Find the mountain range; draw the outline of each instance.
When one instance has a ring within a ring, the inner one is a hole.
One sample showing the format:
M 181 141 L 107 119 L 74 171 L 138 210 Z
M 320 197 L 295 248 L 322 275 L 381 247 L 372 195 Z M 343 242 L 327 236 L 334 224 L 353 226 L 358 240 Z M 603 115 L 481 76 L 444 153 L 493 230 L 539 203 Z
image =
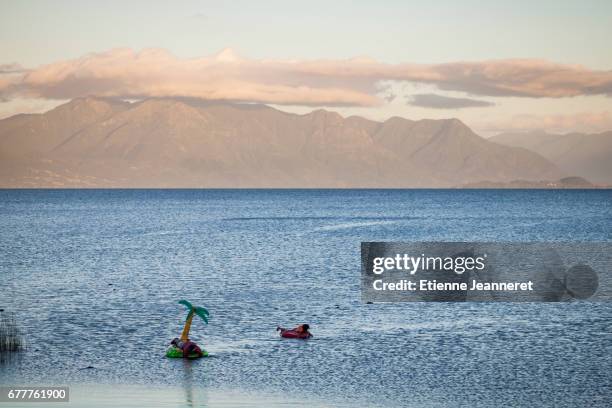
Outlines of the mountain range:
M 302 115 L 284 112 L 265 105 L 218 103 L 171 99 L 150 99 L 133 103 L 90 97 L 76 99 L 41 114 L 20 114 L 0 121 L 0 187 L 134 187 L 307 188 L 353 188 L 452 187 L 485 181 L 496 182 L 556 180 L 569 175 L 583 175 L 581 168 L 555 165 L 555 158 L 547 158 L 522 146 L 507 146 L 507 140 L 482 138 L 457 119 L 415 121 L 397 117 L 378 122 L 355 116 L 345 118 L 334 112 L 318 110 Z
M 509 146 L 522 147 L 538 153 L 552 162 L 562 171 L 567 174 L 579 174 L 594 183 L 599 184 L 612 185 L 612 131 L 590 134 L 580 133 L 552 134 L 541 131 L 533 131 L 521 133 L 504 133 L 493 137 L 489 140 Z

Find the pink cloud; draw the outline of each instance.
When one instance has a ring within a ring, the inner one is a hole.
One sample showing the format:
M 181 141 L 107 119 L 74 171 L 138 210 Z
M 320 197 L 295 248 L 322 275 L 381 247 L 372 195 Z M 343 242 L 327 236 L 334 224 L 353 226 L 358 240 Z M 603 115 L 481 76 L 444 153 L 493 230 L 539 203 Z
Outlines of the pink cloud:
M 381 81 L 392 80 L 432 84 L 443 90 L 461 91 L 472 95 L 495 96 L 548 97 L 556 98 L 583 95 L 612 94 L 612 71 L 592 70 L 581 66 L 557 64 L 539 60 L 502 60 L 437 64 L 385 64 L 366 58 L 343 60 L 258 60 L 242 58 L 227 50 L 215 55 L 182 60 L 162 49 L 148 49 L 138 52 L 128 49 L 116 49 L 105 52 L 90 54 L 77 59 L 57 62 L 29 70 L 12 70 L 10 75 L 0 75 L 0 98 L 8 99 L 17 97 L 55 99 L 68 99 L 90 95 L 137 99 L 151 97 L 185 97 L 209 100 L 246 101 L 284 105 L 371 106 L 384 104 L 384 97 L 379 97 L 377 84 Z

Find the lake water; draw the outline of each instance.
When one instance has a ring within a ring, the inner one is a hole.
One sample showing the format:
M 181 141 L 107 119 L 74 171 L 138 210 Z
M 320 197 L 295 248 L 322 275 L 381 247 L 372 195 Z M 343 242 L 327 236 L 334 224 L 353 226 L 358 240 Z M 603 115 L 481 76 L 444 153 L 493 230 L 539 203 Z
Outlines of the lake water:
M 15 314 L 27 339 L 28 350 L 0 364 L 0 385 L 71 385 L 77 406 L 128 405 L 137 406 L 148 397 L 152 406 L 291 406 L 301 403 L 317 406 L 555 406 L 609 406 L 612 402 L 612 304 L 580 302 L 547 304 L 441 303 L 362 304 L 360 300 L 360 241 L 612 241 L 612 191 L 426 190 L 106 190 L 4 191 L 0 192 L 0 308 Z M 186 314 L 176 302 L 184 298 L 211 311 L 210 325 L 194 320 L 191 337 L 209 351 L 212 357 L 190 362 L 163 358 L 168 341 L 179 334 Z M 275 330 L 277 325 L 289 326 L 309 322 L 315 337 L 310 341 L 280 340 Z

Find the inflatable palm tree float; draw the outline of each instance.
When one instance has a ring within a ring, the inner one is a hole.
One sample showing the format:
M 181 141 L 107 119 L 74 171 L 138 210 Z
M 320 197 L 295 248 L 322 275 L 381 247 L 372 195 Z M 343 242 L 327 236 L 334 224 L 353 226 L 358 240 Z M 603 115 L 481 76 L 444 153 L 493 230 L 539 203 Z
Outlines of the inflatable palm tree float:
M 208 319 L 209 313 L 206 309 L 202 307 L 194 306 L 186 300 L 181 300 L 177 303 L 184 305 L 187 309 L 189 311 L 185 323 L 181 336 L 181 341 L 188 341 L 189 337 L 188 337 L 192 322 L 195 315 L 199 316 L 208 325 Z
M 187 309 L 188 313 L 180 339 L 180 343 L 185 343 L 189 342 L 189 333 L 195 315 L 199 316 L 207 325 L 208 323 L 209 312 L 204 307 L 194 306 L 186 300 L 181 300 L 177 303 L 184 305 Z M 166 355 L 168 357 L 184 357 L 183 352 L 173 340 L 171 347 L 167 350 Z M 208 354 L 205 350 L 201 349 L 203 356 L 207 356 Z M 190 355 L 189 357 L 199 357 L 198 355 L 194 356 Z

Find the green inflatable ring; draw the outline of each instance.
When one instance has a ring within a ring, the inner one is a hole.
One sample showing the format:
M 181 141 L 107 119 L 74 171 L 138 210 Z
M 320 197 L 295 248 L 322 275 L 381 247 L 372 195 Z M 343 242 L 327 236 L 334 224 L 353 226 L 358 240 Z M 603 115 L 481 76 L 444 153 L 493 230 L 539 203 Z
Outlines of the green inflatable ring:
M 183 358 L 183 354 L 182 350 L 174 346 L 172 346 L 167 349 L 166 353 L 166 357 L 169 358 Z M 201 357 L 200 356 L 196 353 L 190 353 L 188 357 L 186 358 L 192 359 L 199 358 Z M 202 353 L 203 353 L 202 357 L 208 357 L 208 354 L 206 350 L 202 349 Z

